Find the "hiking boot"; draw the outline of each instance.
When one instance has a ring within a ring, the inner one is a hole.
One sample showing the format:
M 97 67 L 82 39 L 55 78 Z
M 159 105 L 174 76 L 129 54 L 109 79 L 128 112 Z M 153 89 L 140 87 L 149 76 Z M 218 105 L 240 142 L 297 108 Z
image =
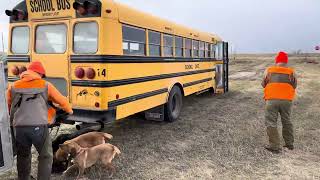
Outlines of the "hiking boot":
M 282 147 L 289 149 L 290 150 L 294 150 L 294 146 L 292 145 L 286 145 Z
M 267 146 L 264 148 L 274 154 L 280 154 L 281 153 L 281 149 L 276 149 L 269 147 L 271 146 Z

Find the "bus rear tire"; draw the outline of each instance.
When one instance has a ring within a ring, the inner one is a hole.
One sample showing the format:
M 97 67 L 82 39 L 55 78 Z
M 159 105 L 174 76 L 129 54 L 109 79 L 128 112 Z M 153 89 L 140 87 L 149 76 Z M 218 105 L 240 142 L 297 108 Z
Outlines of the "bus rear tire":
M 173 122 L 177 120 L 178 119 L 181 112 L 182 106 L 182 93 L 179 87 L 178 86 L 174 86 L 170 92 L 169 96 L 168 101 L 165 105 L 164 114 L 165 121 L 169 122 Z

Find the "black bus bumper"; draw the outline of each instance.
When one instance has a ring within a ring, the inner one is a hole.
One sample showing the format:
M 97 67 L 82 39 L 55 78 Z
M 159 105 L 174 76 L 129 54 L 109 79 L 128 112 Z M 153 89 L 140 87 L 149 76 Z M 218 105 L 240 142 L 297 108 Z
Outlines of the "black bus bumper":
M 65 123 L 68 124 L 74 124 L 75 122 L 90 123 L 108 123 L 112 122 L 116 120 L 116 109 L 109 110 L 105 111 L 85 110 L 79 109 L 73 109 L 73 115 L 70 115 L 67 119 Z

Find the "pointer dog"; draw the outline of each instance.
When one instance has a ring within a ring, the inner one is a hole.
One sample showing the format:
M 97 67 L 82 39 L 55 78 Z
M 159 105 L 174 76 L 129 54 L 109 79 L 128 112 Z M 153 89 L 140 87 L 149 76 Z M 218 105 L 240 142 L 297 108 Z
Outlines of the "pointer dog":
M 119 149 L 115 146 L 107 143 L 108 144 L 102 144 L 89 148 L 84 148 L 80 147 L 77 143 L 73 142 L 69 142 L 64 144 L 60 145 L 60 149 L 61 149 L 71 155 L 71 157 L 74 157 L 73 165 L 68 168 L 63 174 L 65 175 L 72 169 L 76 167 L 78 167 L 79 171 L 77 178 L 78 180 L 83 174 L 85 169 L 97 163 L 98 160 L 101 161 L 104 166 L 112 172 L 111 177 L 115 171 L 115 169 L 111 163 L 115 156 L 120 154 L 121 153 Z
M 73 142 L 79 145 L 80 147 L 87 148 L 93 147 L 97 145 L 104 144 L 109 140 L 110 140 L 114 137 L 111 134 L 99 132 L 90 132 L 79 136 L 75 138 L 64 142 L 64 144 L 68 144 Z M 61 148 L 59 148 L 55 155 L 55 158 L 59 161 L 66 161 L 68 158 L 68 153 Z

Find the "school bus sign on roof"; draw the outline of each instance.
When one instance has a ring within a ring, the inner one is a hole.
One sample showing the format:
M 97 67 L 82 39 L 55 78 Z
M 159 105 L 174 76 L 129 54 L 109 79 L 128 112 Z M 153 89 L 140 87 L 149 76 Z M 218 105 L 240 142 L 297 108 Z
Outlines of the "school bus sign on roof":
M 35 19 L 50 18 L 69 17 L 73 17 L 75 12 L 72 6 L 74 2 L 74 0 L 27 0 L 26 2 L 27 4 L 28 12 L 30 19 Z

